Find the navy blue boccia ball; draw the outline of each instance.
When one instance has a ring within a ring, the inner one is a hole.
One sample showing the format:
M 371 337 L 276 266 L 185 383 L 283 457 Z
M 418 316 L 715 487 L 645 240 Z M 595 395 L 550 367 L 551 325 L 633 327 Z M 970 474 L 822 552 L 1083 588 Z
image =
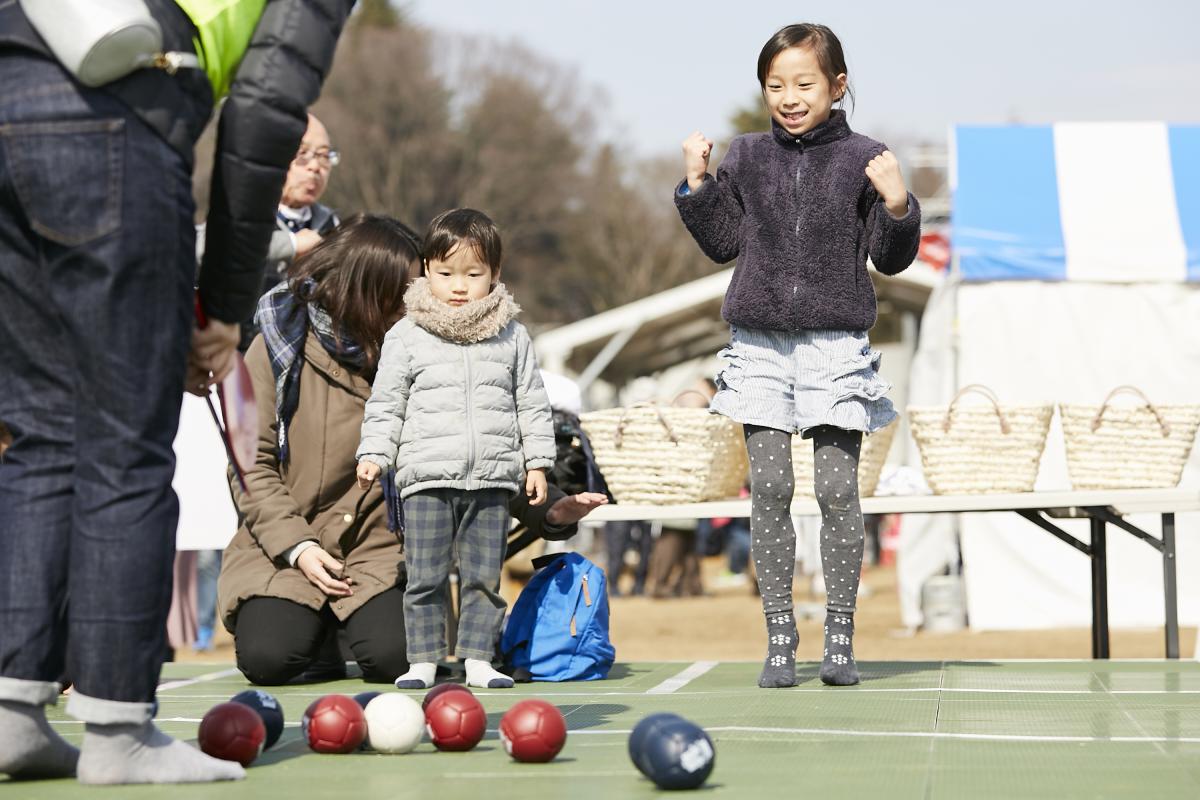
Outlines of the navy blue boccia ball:
M 373 699 L 382 693 L 378 691 L 367 691 L 356 694 L 353 698 L 364 711 L 368 703 Z
M 647 737 L 656 732 L 659 727 L 668 722 L 683 719 L 679 715 L 667 712 L 661 712 L 648 715 L 638 722 L 630 734 L 628 741 L 628 750 L 630 758 L 641 773 L 649 777 L 648 767 L 645 760 L 645 744 Z
M 715 763 L 715 749 L 709 736 L 702 728 L 684 719 L 666 721 L 648 732 L 643 743 L 643 758 L 647 766 L 646 774 L 661 790 L 692 789 L 702 785 L 711 773 Z
M 251 689 L 239 693 L 231 698 L 231 702 L 236 702 L 250 707 L 258 713 L 264 724 L 266 732 L 263 749 L 269 749 L 280 738 L 284 725 L 284 717 L 281 705 L 275 697 L 264 691 Z
M 356 703 L 365 711 L 367 705 L 376 697 L 380 696 L 382 693 L 378 691 L 365 691 L 352 696 Z M 371 750 L 368 731 L 368 735 L 364 740 L 358 749 L 361 751 L 366 751 Z

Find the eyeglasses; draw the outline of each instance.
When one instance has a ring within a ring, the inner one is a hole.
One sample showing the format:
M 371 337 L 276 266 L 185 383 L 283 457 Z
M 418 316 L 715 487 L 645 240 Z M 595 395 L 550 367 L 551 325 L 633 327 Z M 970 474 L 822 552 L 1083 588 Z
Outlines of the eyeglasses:
M 315 158 L 320 166 L 328 168 L 338 165 L 340 161 L 340 154 L 337 150 L 329 149 L 324 149 L 315 151 L 304 149 L 298 151 L 293 160 L 298 166 L 303 166 L 309 163 L 309 161 Z

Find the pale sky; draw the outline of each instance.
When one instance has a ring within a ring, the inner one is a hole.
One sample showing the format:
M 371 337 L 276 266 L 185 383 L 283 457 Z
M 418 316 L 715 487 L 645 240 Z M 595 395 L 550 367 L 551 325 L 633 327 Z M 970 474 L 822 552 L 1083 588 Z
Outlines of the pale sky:
M 1016 0 L 898 1 L 862 0 L 807 5 L 749 0 L 673 2 L 662 0 L 579 2 L 568 0 L 413 0 L 397 3 L 421 24 L 444 31 L 488 34 L 500 40 L 514 40 L 567 67 L 608 95 L 608 108 L 594 109 L 603 120 L 600 136 L 627 141 L 639 155 L 670 154 L 694 128 L 718 139 L 729 134 L 729 115 L 757 95 L 756 62 L 760 47 L 778 26 L 808 20 L 829 25 L 843 42 L 857 99 L 851 127 L 878 139 L 899 135 L 942 141 L 954 123 L 1152 120 L 1200 124 L 1200 0 Z

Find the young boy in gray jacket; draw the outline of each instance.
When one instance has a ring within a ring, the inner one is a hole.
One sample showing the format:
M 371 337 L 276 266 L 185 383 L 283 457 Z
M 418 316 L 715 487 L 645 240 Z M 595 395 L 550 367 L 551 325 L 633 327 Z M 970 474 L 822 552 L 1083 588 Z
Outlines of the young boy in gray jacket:
M 403 511 L 407 584 L 403 598 L 409 671 L 395 681 L 399 689 L 429 688 L 434 682 L 437 662 L 446 656 L 444 588 L 456 551 L 460 575 L 461 607 L 456 656 L 465 662 L 468 685 L 481 688 L 512 688 L 513 681 L 490 666 L 506 604 L 498 592 L 510 521 L 508 501 L 512 493 L 524 490 L 534 506 L 546 502 L 546 473 L 556 455 L 549 404 L 527 330 L 515 318 L 520 310 L 499 279 L 502 247 L 497 227 L 483 212 L 459 208 L 439 215 L 430 225 L 423 243 L 425 275 L 412 283 L 405 295 L 406 315 L 387 332 L 363 423 L 356 475 L 363 489 L 394 464 Z

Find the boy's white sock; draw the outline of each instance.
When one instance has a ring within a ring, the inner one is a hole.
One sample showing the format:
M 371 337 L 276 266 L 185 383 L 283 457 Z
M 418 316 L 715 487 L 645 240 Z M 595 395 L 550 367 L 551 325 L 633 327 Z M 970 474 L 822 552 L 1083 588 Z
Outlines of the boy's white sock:
M 193 783 L 243 779 L 246 775 L 240 764 L 211 757 L 183 742 L 173 739 L 156 728 L 152 721 L 136 724 L 86 725 L 78 766 L 78 780 L 85 784 L 158 784 Z
M 429 689 L 433 684 L 436 677 L 436 664 L 432 662 L 410 663 L 410 670 L 395 680 L 395 686 L 400 689 Z
M 466 681 L 468 686 L 479 688 L 510 688 L 514 687 L 514 681 L 509 677 L 495 670 L 488 661 L 476 659 L 465 659 Z

